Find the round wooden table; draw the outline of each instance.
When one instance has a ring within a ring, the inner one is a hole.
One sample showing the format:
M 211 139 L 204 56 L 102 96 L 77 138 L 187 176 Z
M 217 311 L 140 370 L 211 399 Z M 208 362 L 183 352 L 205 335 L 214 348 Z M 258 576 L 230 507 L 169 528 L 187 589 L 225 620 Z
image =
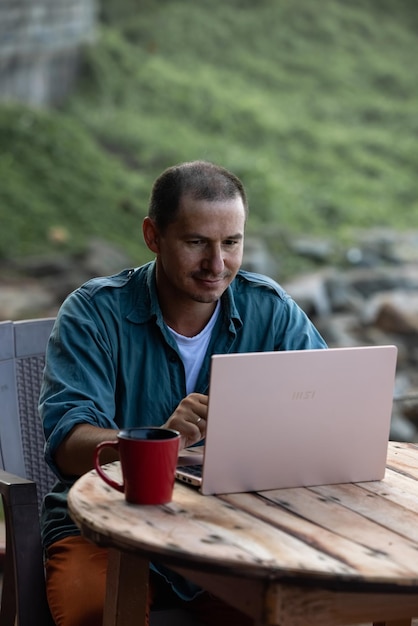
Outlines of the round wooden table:
M 299 488 L 216 496 L 202 496 L 196 489 L 176 483 L 172 503 L 159 506 L 141 506 L 126 504 L 123 495 L 108 487 L 93 471 L 80 478 L 69 492 L 69 509 L 83 535 L 97 544 L 111 548 L 104 624 L 130 625 L 139 623 L 138 616 L 144 611 L 149 560 L 163 563 L 252 616 L 257 624 L 283 626 L 329 625 L 371 622 L 396 626 L 410 624 L 412 616 L 418 615 L 418 447 L 412 444 L 390 443 L 384 481 Z M 107 472 L 119 474 L 119 463 L 107 465 Z

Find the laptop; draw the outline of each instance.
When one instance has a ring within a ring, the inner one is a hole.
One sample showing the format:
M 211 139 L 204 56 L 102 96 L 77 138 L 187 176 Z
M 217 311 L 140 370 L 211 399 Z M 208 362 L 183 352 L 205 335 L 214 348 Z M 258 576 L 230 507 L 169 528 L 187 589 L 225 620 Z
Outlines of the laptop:
M 390 429 L 397 358 L 397 346 L 389 345 L 256 353 L 244 353 L 212 356 L 211 365 L 206 438 L 204 446 L 191 448 L 180 455 L 176 478 L 199 488 L 204 495 L 378 480 L 384 477 Z

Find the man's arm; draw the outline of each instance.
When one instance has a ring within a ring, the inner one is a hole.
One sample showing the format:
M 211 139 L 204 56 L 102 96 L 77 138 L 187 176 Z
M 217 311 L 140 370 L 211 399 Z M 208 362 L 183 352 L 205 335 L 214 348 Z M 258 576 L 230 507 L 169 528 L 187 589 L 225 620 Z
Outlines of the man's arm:
M 103 428 L 81 423 L 74 426 L 74 427 L 57 449 L 55 456 L 55 461 L 61 473 L 67 476 L 79 476 L 94 468 L 93 458 L 96 446 L 103 441 L 116 441 L 118 430 Z M 176 410 L 163 427 L 176 429 L 180 432 L 182 439 L 182 448 L 195 444 L 205 436 L 208 398 L 201 394 L 193 393 L 186 397 L 179 405 Z M 111 449 L 106 449 L 101 452 L 100 459 L 101 465 L 118 459 L 117 452 Z
M 76 424 L 61 444 L 57 449 L 55 455 L 55 461 L 61 473 L 67 476 L 79 476 L 94 468 L 94 454 L 96 446 L 103 441 L 115 441 L 117 436 L 118 431 L 114 429 L 106 429 L 88 424 Z M 100 462 L 104 464 L 118 459 L 116 451 L 109 449 L 104 449 L 100 456 Z

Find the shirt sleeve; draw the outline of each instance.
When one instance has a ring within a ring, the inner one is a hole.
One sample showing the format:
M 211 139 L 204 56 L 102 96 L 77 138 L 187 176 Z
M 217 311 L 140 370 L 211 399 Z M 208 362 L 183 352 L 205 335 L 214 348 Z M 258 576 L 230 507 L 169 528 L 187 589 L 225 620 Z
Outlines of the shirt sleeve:
M 55 474 L 62 480 L 67 480 L 60 473 L 54 461 L 54 453 L 76 423 L 85 423 L 105 428 L 118 428 L 114 420 L 115 414 L 115 390 L 117 371 L 117 362 L 108 327 L 87 298 L 75 291 L 63 304 L 57 318 L 47 347 L 45 372 L 41 391 L 39 409 L 46 438 L 45 457 Z
M 327 344 L 307 315 L 291 297 L 287 295 L 283 302 L 280 313 L 279 331 L 277 335 L 277 350 L 295 350 L 318 349 L 327 348 Z

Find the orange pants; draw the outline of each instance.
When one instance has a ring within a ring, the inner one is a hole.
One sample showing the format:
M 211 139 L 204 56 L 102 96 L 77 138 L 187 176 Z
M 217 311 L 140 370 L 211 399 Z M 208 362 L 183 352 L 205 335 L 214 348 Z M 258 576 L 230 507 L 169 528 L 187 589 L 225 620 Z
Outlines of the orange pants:
M 47 549 L 46 569 L 47 592 L 49 605 L 56 626 L 102 626 L 103 611 L 106 582 L 107 560 L 107 550 L 96 546 L 79 536 L 68 537 L 53 544 Z M 204 592 L 191 602 L 179 601 L 182 607 L 191 612 L 199 622 L 208 626 L 217 626 L 227 624 L 231 626 L 253 626 L 253 622 L 250 618 L 208 593 Z M 171 587 L 157 574 L 151 571 L 149 589 L 149 606 L 160 599 L 164 600 L 163 596 L 172 594 Z

